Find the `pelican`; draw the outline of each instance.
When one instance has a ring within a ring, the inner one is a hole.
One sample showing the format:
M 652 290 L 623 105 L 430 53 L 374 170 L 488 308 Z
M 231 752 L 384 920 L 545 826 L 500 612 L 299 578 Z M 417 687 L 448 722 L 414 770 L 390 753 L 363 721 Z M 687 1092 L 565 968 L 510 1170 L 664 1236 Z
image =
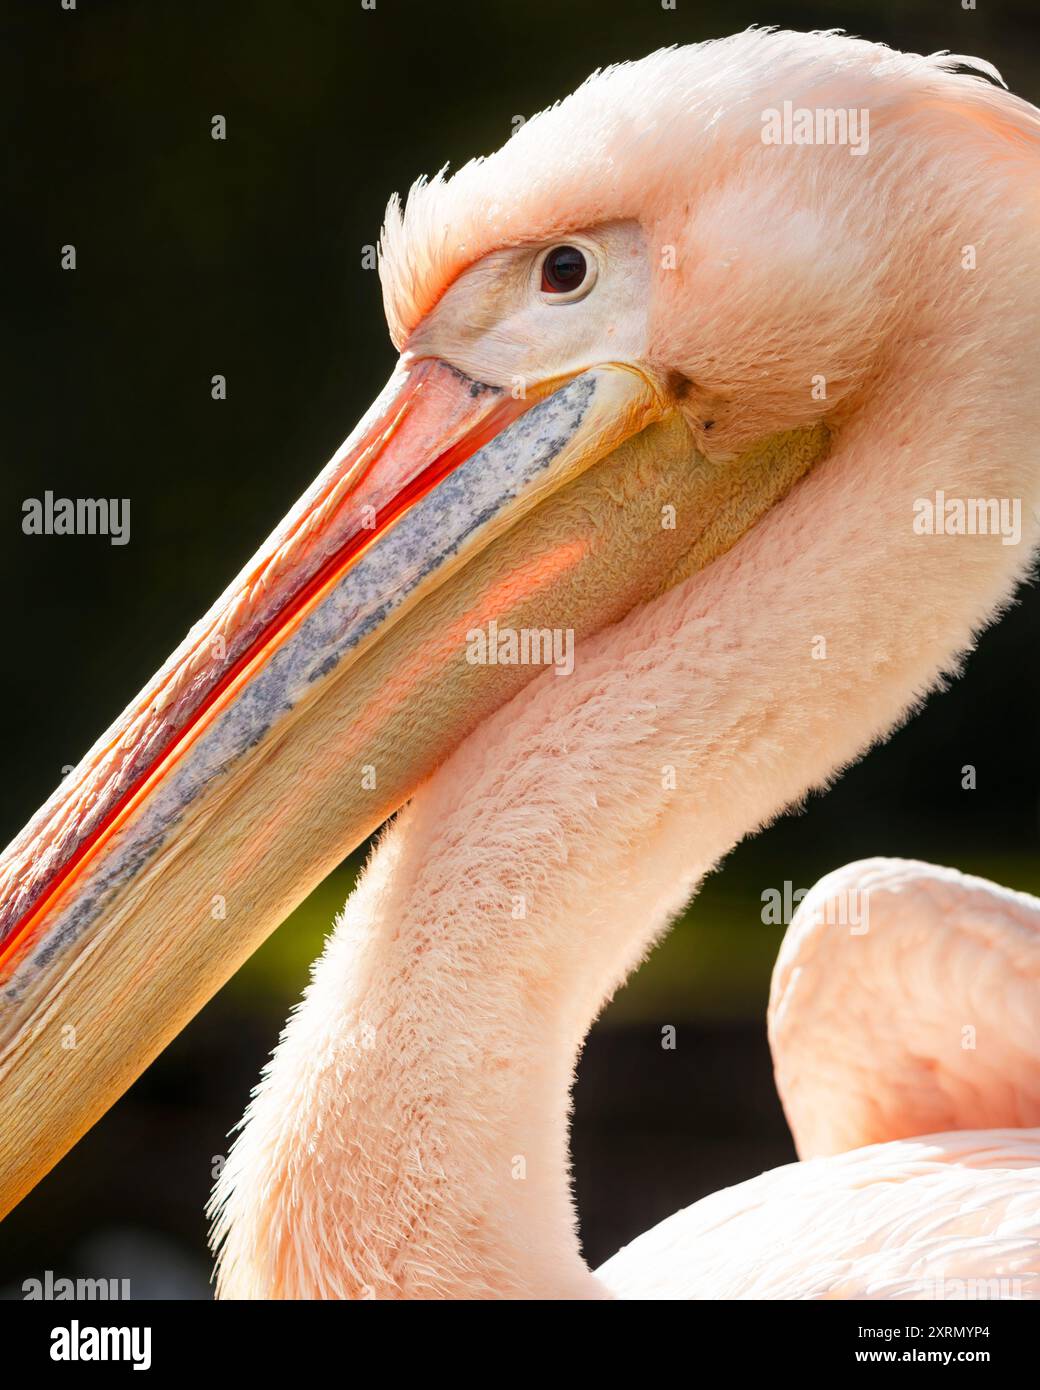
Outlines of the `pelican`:
M 568 1112 L 575 1062 L 591 1022 L 730 848 L 880 741 L 950 674 L 1027 574 L 1038 537 L 1040 117 L 981 60 L 905 54 L 838 34 L 755 30 L 609 68 L 521 127 L 500 150 L 389 203 L 379 270 L 398 366 L 370 411 L 255 557 L 7 850 L 0 875 L 0 1211 L 19 1201 L 342 857 L 391 816 L 263 1075 L 213 1195 L 219 1294 L 236 1298 L 968 1297 L 971 1280 L 1007 1281 L 1008 1296 L 1040 1296 L 1040 904 L 923 864 L 870 860 L 825 879 L 801 905 L 778 961 L 769 1016 L 778 1080 L 802 1160 L 697 1203 L 590 1271 L 581 1254 L 569 1177 Z M 546 660 L 561 633 L 574 644 L 574 664 Z M 1003 506 L 1020 518 L 1016 533 L 989 524 Z M 861 893 L 871 913 L 842 912 Z

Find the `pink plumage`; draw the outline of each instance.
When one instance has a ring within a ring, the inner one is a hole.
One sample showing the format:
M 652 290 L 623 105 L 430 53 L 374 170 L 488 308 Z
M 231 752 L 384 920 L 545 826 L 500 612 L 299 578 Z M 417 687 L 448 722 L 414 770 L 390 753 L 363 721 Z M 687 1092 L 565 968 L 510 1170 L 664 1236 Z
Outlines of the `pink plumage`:
M 453 324 L 497 251 L 610 223 L 638 223 L 651 263 L 646 360 L 693 383 L 685 407 L 706 457 L 721 461 L 752 439 L 819 419 L 833 431 L 831 454 L 726 555 L 579 648 L 573 677 L 540 676 L 467 739 L 384 834 L 265 1073 L 216 1192 L 221 1294 L 242 1297 L 931 1297 L 972 1297 L 967 1280 L 1008 1280 L 1009 1297 L 1040 1294 L 1040 1140 L 1037 1084 L 1037 903 L 933 869 L 867 866 L 844 871 L 877 894 L 869 934 L 846 941 L 807 915 L 836 885 L 826 879 L 795 922 L 778 964 L 771 1021 L 780 1085 L 803 1154 L 818 1156 L 718 1194 L 648 1233 L 593 1275 L 580 1255 L 568 1170 L 567 1117 L 574 1062 L 590 1024 L 706 874 L 734 844 L 882 739 L 958 662 L 1026 573 L 1037 533 L 1040 115 L 949 57 L 922 58 L 834 35 L 752 32 L 610 69 L 528 124 L 494 156 L 414 190 L 404 210 L 390 205 L 381 265 L 391 336 L 406 349 Z M 870 155 L 763 144 L 762 112 L 787 102 L 870 111 Z M 1022 538 L 914 534 L 914 501 L 936 493 L 1022 499 Z M 964 1025 L 977 1028 L 975 1055 L 959 1049 Z

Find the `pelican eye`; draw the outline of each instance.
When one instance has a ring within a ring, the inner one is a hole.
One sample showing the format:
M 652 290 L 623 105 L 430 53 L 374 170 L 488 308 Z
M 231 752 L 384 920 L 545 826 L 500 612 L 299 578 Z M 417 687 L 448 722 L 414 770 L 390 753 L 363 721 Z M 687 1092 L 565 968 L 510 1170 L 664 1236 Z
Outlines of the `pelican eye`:
M 591 287 L 589 262 L 584 252 L 574 245 L 560 245 L 550 249 L 542 259 L 540 289 L 545 296 L 577 298 L 577 292 Z

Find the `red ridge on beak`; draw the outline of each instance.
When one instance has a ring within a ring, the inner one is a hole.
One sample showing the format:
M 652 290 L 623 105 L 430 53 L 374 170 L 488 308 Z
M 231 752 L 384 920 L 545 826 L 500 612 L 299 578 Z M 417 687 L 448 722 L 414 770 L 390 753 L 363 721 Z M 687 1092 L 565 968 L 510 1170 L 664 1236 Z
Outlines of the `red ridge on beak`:
M 144 691 L 79 764 L 5 853 L 0 878 L 0 979 L 5 978 L 44 917 L 95 854 L 212 719 L 365 549 L 431 489 L 532 405 L 535 398 L 516 400 L 499 389 L 475 382 L 436 358 L 401 362 L 372 407 L 314 483 Z

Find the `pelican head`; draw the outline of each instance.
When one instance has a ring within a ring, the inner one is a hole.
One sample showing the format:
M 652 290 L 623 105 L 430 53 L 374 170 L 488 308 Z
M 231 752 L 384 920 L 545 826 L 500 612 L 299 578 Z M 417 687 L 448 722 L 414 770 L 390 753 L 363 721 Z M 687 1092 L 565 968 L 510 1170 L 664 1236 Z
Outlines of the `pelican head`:
M 765 622 L 801 616 L 788 653 L 709 638 L 705 659 L 738 661 L 745 687 L 827 636 L 835 662 L 808 667 L 802 690 L 811 778 L 822 779 L 892 724 L 1006 598 L 1026 567 L 1035 524 L 1028 509 L 1022 546 L 925 544 L 913 533 L 913 500 L 938 488 L 1036 500 L 1035 469 L 1023 446 L 1034 435 L 1036 279 L 1020 269 L 1036 248 L 1036 113 L 957 59 L 915 57 L 839 36 L 753 32 L 607 69 L 521 128 L 497 153 L 414 187 L 404 205 L 391 201 L 381 239 L 380 277 L 398 365 L 370 411 L 242 572 L 6 851 L 0 878 L 0 1211 L 9 1208 L 54 1164 L 303 898 L 505 704 L 556 678 L 540 664 L 481 658 L 489 631 L 572 635 L 577 647 L 677 594 L 708 624 L 740 590 Z M 869 147 L 763 138 L 786 101 L 798 109 L 869 113 Z M 739 797 L 717 824 L 720 845 L 802 791 L 788 751 L 756 795 Z M 847 662 L 858 624 L 897 611 L 914 583 L 928 619 L 858 653 L 861 687 L 823 679 Z M 824 573 L 845 607 L 812 610 L 801 574 Z M 701 700 L 697 729 L 738 726 L 725 707 Z M 639 955 L 620 948 L 594 993 Z

